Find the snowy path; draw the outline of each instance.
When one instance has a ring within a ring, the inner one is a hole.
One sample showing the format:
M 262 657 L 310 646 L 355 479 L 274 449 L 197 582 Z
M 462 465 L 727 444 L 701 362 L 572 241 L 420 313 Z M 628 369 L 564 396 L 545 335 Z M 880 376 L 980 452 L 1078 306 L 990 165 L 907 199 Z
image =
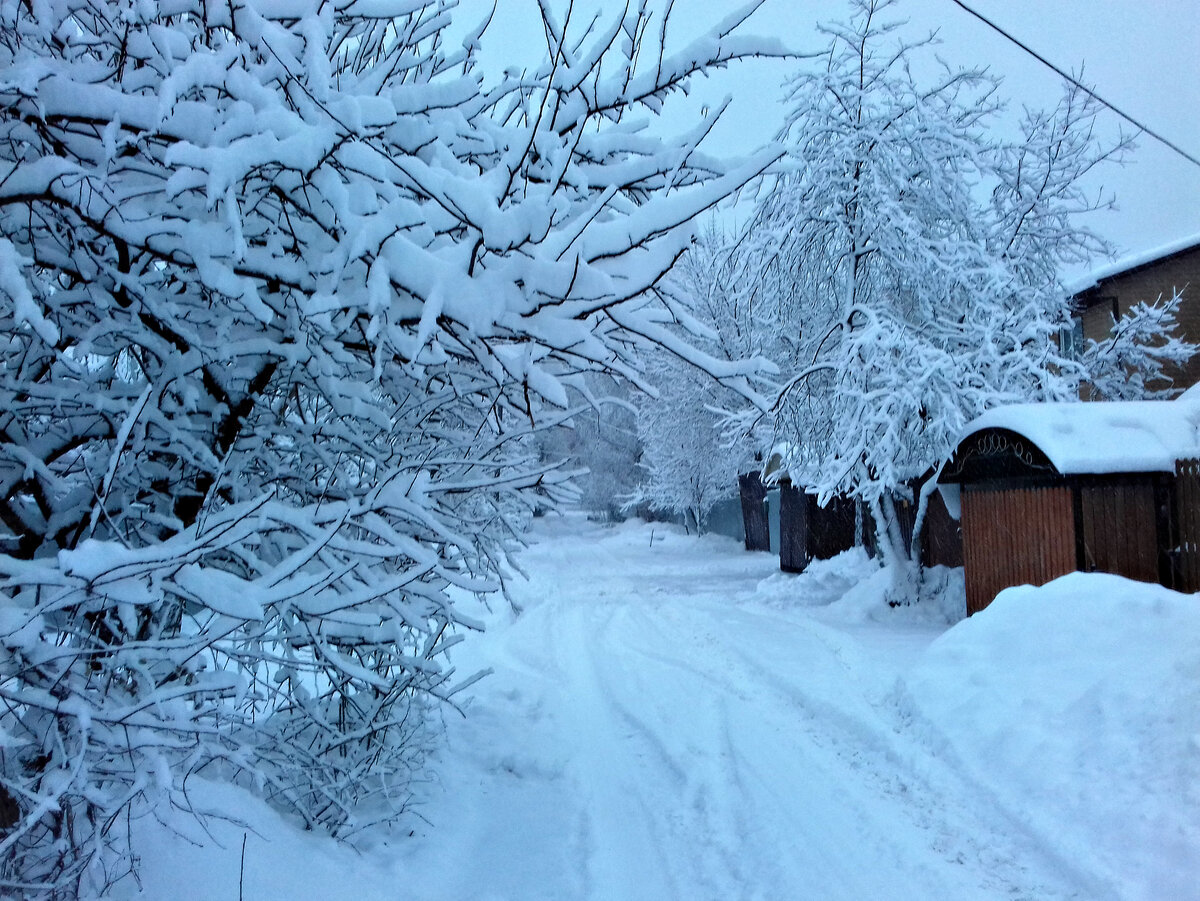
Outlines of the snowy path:
M 409 864 L 436 867 L 447 879 L 429 898 L 784 899 L 1102 897 L 1106 892 L 1040 849 L 1043 843 L 904 728 L 893 695 L 895 678 L 945 626 L 834 626 L 820 621 L 821 607 L 770 605 L 771 590 L 799 589 L 805 582 L 777 575 L 772 557 L 740 553 L 724 539 L 706 539 L 710 553 L 701 559 L 691 538 L 666 530 L 634 525 L 607 530 L 570 519 L 523 559 L 533 581 L 514 587 L 525 613 L 477 643 L 475 650 L 497 673 L 480 688 L 480 701 L 466 722 L 451 724 L 453 747 L 476 755 L 451 767 L 446 797 L 427 812 L 434 826 L 412 851 Z M 826 602 L 847 586 L 808 584 Z M 484 866 L 454 867 L 463 855 L 483 858 Z M 490 874 L 482 892 L 477 873 Z
M 570 517 L 539 522 L 522 562 L 531 577 L 512 586 L 523 613 L 478 610 L 489 629 L 454 650 L 462 675 L 490 666 L 495 673 L 475 686 L 468 717 L 446 714 L 447 742 L 413 834 L 375 841 L 362 853 L 296 828 L 239 789 L 197 782 L 195 796 L 247 824 L 211 821 L 207 833 L 185 818 L 173 820 L 192 844 L 160 828 L 143 845 L 143 891 L 126 882 L 117 899 L 295 901 L 792 901 L 974 899 L 1200 901 L 1200 612 L 1196 599 L 1098 574 L 1070 576 L 1044 588 L 1009 591 L 984 613 L 948 631 L 934 611 L 883 607 L 881 573 L 849 554 L 795 577 L 781 575 L 769 554 L 747 554 L 727 538 L 690 538 L 673 528 L 632 523 L 609 529 Z

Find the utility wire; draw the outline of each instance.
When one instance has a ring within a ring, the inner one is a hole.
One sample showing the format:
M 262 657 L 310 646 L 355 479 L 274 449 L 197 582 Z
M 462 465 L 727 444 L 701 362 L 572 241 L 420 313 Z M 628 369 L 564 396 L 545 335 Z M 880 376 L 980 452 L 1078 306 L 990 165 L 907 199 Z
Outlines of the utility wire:
M 1143 132 L 1166 146 L 1200 168 L 1200 159 L 1184 150 L 1174 143 L 1125 112 L 1104 98 L 1014 36 L 960 0 L 950 0 L 954 3 L 1049 68 L 1060 76 L 1133 125 Z

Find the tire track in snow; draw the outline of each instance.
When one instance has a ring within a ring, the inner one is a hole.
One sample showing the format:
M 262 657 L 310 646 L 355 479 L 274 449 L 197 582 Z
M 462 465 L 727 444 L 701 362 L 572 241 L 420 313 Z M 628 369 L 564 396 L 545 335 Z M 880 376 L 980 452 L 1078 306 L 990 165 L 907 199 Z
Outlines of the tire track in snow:
M 881 819 L 875 799 L 848 799 L 842 787 L 845 768 L 815 743 L 808 749 L 789 748 L 784 741 L 795 733 L 789 717 L 780 718 L 773 706 L 751 701 L 729 679 L 700 679 L 709 692 L 687 691 L 702 673 L 693 666 L 660 665 L 657 673 L 622 663 L 629 651 L 643 651 L 627 637 L 658 625 L 653 614 L 639 607 L 634 627 L 615 628 L 619 620 L 633 618 L 632 607 L 607 618 L 605 628 L 594 630 L 578 648 L 593 669 L 591 696 L 621 728 L 623 744 L 642 747 L 641 762 L 653 759 L 639 796 L 653 796 L 664 774 L 689 773 L 678 803 L 664 811 L 648 808 L 647 837 L 663 845 L 653 851 L 656 860 L 671 862 L 674 874 L 664 874 L 668 883 L 689 885 L 682 895 L 620 894 L 607 897 L 764 898 L 805 897 L 805 886 L 820 885 L 819 895 L 830 898 L 886 897 L 894 887 L 888 866 L 880 867 L 880 859 L 892 855 L 892 871 L 911 869 L 896 853 L 889 830 L 897 825 L 893 819 Z M 922 874 L 926 897 L 961 895 L 962 885 L 930 873 Z M 691 697 L 685 718 L 668 703 L 656 703 L 655 685 L 668 679 L 667 672 L 682 680 L 662 693 L 665 698 Z M 679 636 L 675 647 L 685 649 L 684 661 L 712 654 L 714 647 L 695 645 L 694 636 Z M 789 752 L 805 754 L 805 767 L 780 768 L 780 758 Z M 806 829 L 832 830 L 839 839 L 832 845 L 821 836 L 806 835 Z M 817 811 L 814 820 L 805 817 L 807 810 Z M 601 833 L 615 824 L 600 824 Z
M 737 642 L 721 643 L 722 666 L 797 710 L 813 743 L 839 757 L 860 780 L 899 802 L 896 809 L 931 838 L 930 846 L 949 860 L 962 860 L 966 854 L 977 860 L 988 879 L 982 888 L 1011 897 L 1038 899 L 1052 897 L 1097 899 L 1114 897 L 1110 886 L 1047 848 L 1053 847 L 1017 813 L 1005 808 L 996 797 L 961 768 L 942 758 L 942 751 L 917 736 L 909 735 L 893 689 L 883 699 L 825 697 L 784 676 L 785 667 L 767 663 Z M 793 636 L 809 638 L 827 648 L 839 667 L 849 674 L 857 670 L 843 655 L 851 649 L 824 625 L 799 617 L 791 622 Z M 723 625 L 728 625 L 729 611 L 723 611 Z
M 595 707 L 607 711 L 609 721 L 618 727 L 620 745 L 636 764 L 628 770 L 639 777 L 631 788 L 646 818 L 647 835 L 653 846 L 644 849 L 661 869 L 664 882 L 674 888 L 670 897 L 695 899 L 745 897 L 747 877 L 740 867 L 740 845 L 730 839 L 730 807 L 712 790 L 724 783 L 709 776 L 708 749 L 719 746 L 722 696 L 718 693 L 697 693 L 688 712 L 689 730 L 679 731 L 679 711 L 653 705 L 653 685 L 647 685 L 644 672 L 622 665 L 623 654 L 609 653 L 623 642 L 628 629 L 628 608 L 622 608 L 606 621 L 605 627 L 590 633 L 579 649 L 588 666 Z M 657 897 L 643 886 L 625 885 L 620 894 L 604 897 Z M 670 803 L 649 803 L 647 798 L 670 799 Z M 604 832 L 620 824 L 607 823 Z
M 555 576 L 534 577 L 525 614 L 497 636 L 495 664 L 519 679 L 523 704 L 540 712 L 528 735 L 514 721 L 511 742 L 528 741 L 536 770 L 557 773 L 554 789 L 561 805 L 563 855 L 576 872 L 560 886 L 564 898 L 776 901 L 795 898 L 1103 898 L 1107 888 L 1044 850 L 1018 817 L 1003 810 L 952 761 L 939 760 L 937 744 L 920 731 L 907 735 L 893 685 L 880 680 L 878 666 L 861 666 L 868 644 L 811 616 L 821 608 L 767 609 L 752 601 L 763 562 L 719 559 L 701 575 L 661 548 L 631 547 L 625 556 L 620 533 L 591 529 L 585 538 L 552 538 L 545 550 Z
M 646 761 L 656 756 L 630 746 L 631 727 L 611 706 L 600 681 L 600 667 L 592 655 L 593 635 L 605 632 L 616 611 L 611 606 L 565 611 L 555 624 L 551 638 L 569 709 L 563 712 L 562 722 L 576 736 L 576 748 L 568 766 L 580 800 L 575 831 L 575 845 L 587 895 L 595 899 L 654 897 L 668 898 L 685 897 L 667 862 L 659 855 L 664 845 L 654 811 L 639 783 L 629 778 L 642 772 Z M 658 758 L 658 781 L 680 785 L 684 774 Z
M 887 830 L 889 823 L 880 821 L 874 804 L 851 804 L 843 788 L 844 774 L 841 765 L 831 766 L 823 735 L 814 728 L 801 746 L 791 743 L 796 736 L 794 721 L 766 699 L 758 684 L 725 666 L 715 667 L 720 677 L 693 668 L 693 676 L 702 672 L 709 684 L 719 683 L 724 709 L 718 734 L 706 740 L 710 746 L 723 748 L 723 762 L 703 775 L 712 794 L 724 796 L 725 819 L 740 823 L 740 828 L 725 831 L 725 860 L 788 861 L 750 873 L 736 869 L 730 875 L 734 884 L 755 882 L 757 892 L 765 897 L 779 897 L 802 891 L 804 885 L 820 884 L 822 897 L 879 897 L 888 892 L 890 879 L 879 875 L 879 856 L 887 854 L 886 842 L 873 841 L 879 847 L 864 856 L 862 847 Z M 672 647 L 687 647 L 689 660 L 718 660 L 721 655 L 720 640 L 697 640 L 695 633 Z M 634 644 L 628 650 L 659 660 L 662 655 Z M 935 879 L 928 887 L 935 894 L 951 889 Z M 822 831 L 841 836 L 832 845 Z M 663 625 L 646 621 L 643 628 Z

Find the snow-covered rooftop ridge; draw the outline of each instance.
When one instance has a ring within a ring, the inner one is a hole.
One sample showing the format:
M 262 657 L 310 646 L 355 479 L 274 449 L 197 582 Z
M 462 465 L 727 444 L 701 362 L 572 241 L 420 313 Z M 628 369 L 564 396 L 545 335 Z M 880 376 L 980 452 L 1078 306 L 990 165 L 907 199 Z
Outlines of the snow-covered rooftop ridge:
M 1078 294 L 1097 285 L 1100 281 L 1153 262 L 1200 244 L 1200 232 L 1157 247 L 1123 257 L 1108 265 L 1093 271 L 1066 285 L 1067 290 L 1072 294 Z
M 1005 429 L 1019 434 L 1037 446 L 1062 475 L 1174 471 L 1176 460 L 1200 456 L 1200 393 L 1191 391 L 1172 401 L 1082 402 L 1019 404 L 991 409 L 967 425 L 963 438 L 986 429 Z

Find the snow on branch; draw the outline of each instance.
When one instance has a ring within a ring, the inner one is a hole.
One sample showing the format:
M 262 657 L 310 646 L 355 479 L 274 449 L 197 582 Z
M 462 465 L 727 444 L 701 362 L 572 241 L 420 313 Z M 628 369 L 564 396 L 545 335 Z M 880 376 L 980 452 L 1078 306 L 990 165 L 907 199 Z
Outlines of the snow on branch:
M 117 822 L 140 797 L 172 797 L 190 771 L 244 779 L 308 825 L 345 835 L 403 812 L 432 741 L 427 708 L 452 696 L 455 678 L 443 652 L 473 625 L 455 612 L 452 593 L 500 591 L 527 516 L 567 493 L 564 470 L 538 457 L 537 435 L 561 423 L 587 378 L 603 372 L 637 379 L 645 347 L 658 342 L 746 394 L 752 369 L 686 342 L 659 290 L 693 234 L 692 219 L 766 169 L 778 150 L 729 166 L 702 153 L 714 113 L 676 138 L 653 137 L 627 113 L 651 114 L 704 69 L 782 50 L 725 26 L 668 57 L 645 4 L 594 25 L 544 16 L 549 56 L 529 74 L 506 73 L 485 89 L 476 54 L 484 23 L 453 49 L 445 31 L 458 11 L 439 0 L 356 0 L 350 3 L 49 1 L 0 5 L 0 324 L 6 351 L 0 378 L 0 694 L 4 699 L 0 786 L 21 813 L 6 841 L 0 882 L 62 894 L 107 886 L 124 863 Z

